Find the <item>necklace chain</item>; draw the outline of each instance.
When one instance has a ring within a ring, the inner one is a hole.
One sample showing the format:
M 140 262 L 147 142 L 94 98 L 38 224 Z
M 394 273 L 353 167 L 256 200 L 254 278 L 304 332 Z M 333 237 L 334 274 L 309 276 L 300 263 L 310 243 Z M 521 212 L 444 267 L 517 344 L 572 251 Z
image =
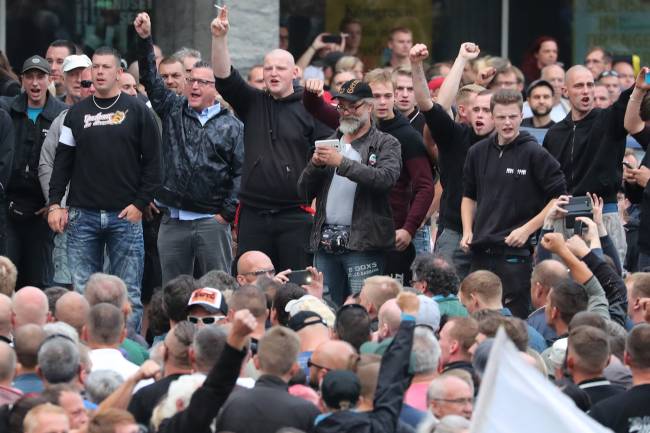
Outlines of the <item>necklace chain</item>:
M 94 104 L 98 109 L 103 110 L 107 110 L 111 108 L 116 104 L 120 97 L 122 92 L 120 92 L 114 102 L 109 105 L 110 106 L 104 107 L 102 107 L 96 103 L 95 95 L 92 95 L 92 99 Z

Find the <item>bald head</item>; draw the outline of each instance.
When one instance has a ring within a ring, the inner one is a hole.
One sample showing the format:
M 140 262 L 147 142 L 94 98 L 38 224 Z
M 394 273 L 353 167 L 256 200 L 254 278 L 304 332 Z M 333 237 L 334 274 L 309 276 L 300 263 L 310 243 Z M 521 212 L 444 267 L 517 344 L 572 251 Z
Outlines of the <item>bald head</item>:
M 37 364 L 37 357 L 40 346 L 47 336 L 43 328 L 43 327 L 33 324 L 28 324 L 18 328 L 14 334 L 14 346 L 18 360 L 24 370 L 30 370 L 35 368 Z
M 237 280 L 240 285 L 249 284 L 254 284 L 260 275 L 256 275 L 255 272 L 266 271 L 274 271 L 274 266 L 269 257 L 264 253 L 260 251 L 249 251 L 243 254 L 242 254 L 237 263 Z
M 351 370 L 357 357 L 357 353 L 353 346 L 346 342 L 341 340 L 332 340 L 323 343 L 313 352 L 312 357 L 319 365 L 326 366 L 329 370 L 340 369 Z
M 583 74 L 587 74 L 591 79 L 592 83 L 594 81 L 593 77 L 590 71 L 585 66 L 581 65 L 574 65 L 566 71 L 565 80 L 567 87 L 576 80 L 577 77 L 581 77 Z
M 271 51 L 265 56 L 263 74 L 264 82 L 271 96 L 277 99 L 287 97 L 293 93 L 293 79 L 297 77 L 298 73 L 298 69 L 295 64 L 293 56 L 287 51 L 280 49 L 276 49 Z
M 0 385 L 6 386 L 10 386 L 13 380 L 15 374 L 16 360 L 16 356 L 14 351 L 12 347 L 8 344 L 6 342 L 0 341 Z
M 56 320 L 62 322 L 66 323 L 73 327 L 80 336 L 82 328 L 86 321 L 90 308 L 88 301 L 80 294 L 76 292 L 69 292 L 60 297 L 56 304 L 55 313 Z
M 390 299 L 381 306 L 378 316 L 378 329 L 380 338 L 383 339 L 394 336 L 398 329 L 401 321 L 401 311 L 397 304 L 396 299 Z
M 12 306 L 13 318 L 12 322 L 14 330 L 26 324 L 31 323 L 42 326 L 47 322 L 48 314 L 49 311 L 47 298 L 43 291 L 35 287 L 27 286 L 21 289 L 14 294 L 12 302 Z
M 10 298 L 4 294 L 0 294 L 0 335 L 8 337 L 11 333 L 12 302 Z

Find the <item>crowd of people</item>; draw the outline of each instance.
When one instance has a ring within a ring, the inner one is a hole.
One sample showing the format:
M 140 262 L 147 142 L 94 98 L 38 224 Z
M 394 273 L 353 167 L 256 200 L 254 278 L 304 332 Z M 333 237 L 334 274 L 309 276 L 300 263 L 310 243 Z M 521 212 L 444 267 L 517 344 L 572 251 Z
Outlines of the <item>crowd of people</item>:
M 0 430 L 12 433 L 261 432 L 468 432 L 483 381 L 495 335 L 503 329 L 523 360 L 574 401 L 576 408 L 617 433 L 650 431 L 650 162 L 626 144 L 633 139 L 645 150 L 650 140 L 649 70 L 597 46 L 589 50 L 583 66 L 558 63 L 558 43 L 550 36 L 537 39 L 519 69 L 507 58 L 482 55 L 478 43 L 462 42 L 455 60 L 430 64 L 427 45 L 414 43 L 410 28 L 391 29 L 387 44 L 390 54 L 374 69 L 371 54 L 361 52 L 362 23 L 349 17 L 341 23 L 341 35 L 319 34 L 296 62 L 287 49 L 286 27 L 281 30 L 279 44 L 243 77 L 230 60 L 228 8 L 221 7 L 210 28 L 212 43 L 208 62 L 197 49 L 184 48 L 166 57 L 155 44 L 149 15 L 136 15 L 137 59 L 129 66 L 111 46 L 84 55 L 71 41 L 57 40 L 25 61 L 18 75 L 0 58 L 0 332 Z

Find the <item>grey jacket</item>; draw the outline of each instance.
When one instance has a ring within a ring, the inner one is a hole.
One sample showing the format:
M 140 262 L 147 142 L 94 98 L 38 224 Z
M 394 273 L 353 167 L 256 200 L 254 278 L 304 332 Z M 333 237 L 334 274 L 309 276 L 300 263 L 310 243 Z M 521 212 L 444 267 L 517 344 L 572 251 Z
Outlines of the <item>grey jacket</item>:
M 42 191 L 45 197 L 49 198 L 49 186 L 55 159 L 56 151 L 59 141 L 62 126 L 66 115 L 69 109 L 65 109 L 54 119 L 42 144 L 38 168 L 38 176 Z M 65 207 L 69 186 L 68 184 L 65 196 L 61 201 L 60 206 Z
M 366 251 L 389 250 L 393 248 L 395 243 L 395 232 L 389 200 L 389 194 L 401 172 L 401 145 L 393 136 L 380 132 L 373 124 L 367 134 L 351 143 L 352 147 L 361 155 L 361 162 L 357 162 L 344 157 L 336 173 L 357 183 L 354 201 L 348 249 L 355 251 Z M 321 237 L 321 232 L 326 216 L 326 200 L 333 176 L 335 172 L 334 167 L 317 167 L 310 161 L 302 173 L 298 181 L 298 192 L 308 200 L 317 199 L 316 214 L 310 238 L 310 249 L 315 252 L 318 248 Z M 333 138 L 340 138 L 341 134 L 338 130 Z

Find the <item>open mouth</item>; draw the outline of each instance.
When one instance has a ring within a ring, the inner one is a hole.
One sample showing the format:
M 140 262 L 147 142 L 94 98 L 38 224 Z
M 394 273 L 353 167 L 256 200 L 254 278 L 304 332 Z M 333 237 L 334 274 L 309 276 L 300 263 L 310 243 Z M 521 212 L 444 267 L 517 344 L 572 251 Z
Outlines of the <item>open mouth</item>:
M 200 94 L 195 92 L 191 92 L 190 95 L 191 98 L 200 98 L 201 96 Z
M 583 97 L 582 99 L 581 97 L 581 102 L 585 104 L 588 104 L 590 101 L 590 97 Z
M 481 128 L 485 125 L 484 122 L 483 122 L 479 120 L 480 121 L 476 121 L 475 124 L 477 128 Z

